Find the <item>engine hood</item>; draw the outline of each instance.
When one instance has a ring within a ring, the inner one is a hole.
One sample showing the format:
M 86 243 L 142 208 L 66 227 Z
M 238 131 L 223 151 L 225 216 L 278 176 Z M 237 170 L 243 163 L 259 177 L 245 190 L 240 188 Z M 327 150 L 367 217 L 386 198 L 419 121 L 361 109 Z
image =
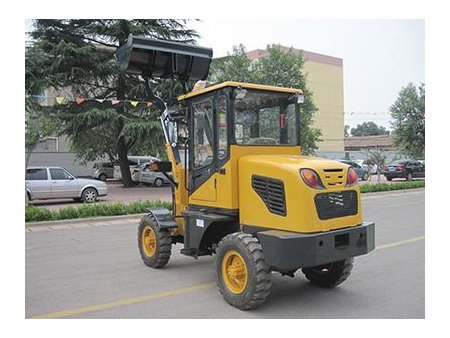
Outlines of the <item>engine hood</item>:
M 248 155 L 241 158 L 241 161 L 248 161 L 252 162 L 266 165 L 270 165 L 282 167 L 288 169 L 297 170 L 303 168 L 307 168 L 319 171 L 323 169 L 327 170 L 334 169 L 344 169 L 348 168 L 348 165 L 337 161 L 324 158 L 310 156 L 294 155 Z
M 299 169 L 312 169 L 319 175 L 326 188 L 333 188 L 344 187 L 346 183 L 347 171 L 349 167 L 348 165 L 340 162 L 324 158 L 298 155 L 248 155 L 240 158 L 239 163 L 240 166 L 250 166 L 254 168 L 255 172 L 262 170 L 266 173 L 268 169 L 272 174 L 271 176 L 282 179 L 286 175 L 293 174 L 299 176 Z

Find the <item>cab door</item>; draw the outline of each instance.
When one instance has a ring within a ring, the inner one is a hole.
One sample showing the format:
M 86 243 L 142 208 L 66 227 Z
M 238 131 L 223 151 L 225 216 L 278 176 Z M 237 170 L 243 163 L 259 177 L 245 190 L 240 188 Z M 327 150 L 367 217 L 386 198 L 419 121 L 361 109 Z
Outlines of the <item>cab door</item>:
M 216 132 L 214 127 L 216 124 L 216 120 L 214 104 L 214 96 L 210 96 L 195 100 L 191 105 L 190 124 L 190 142 L 189 163 L 189 183 L 190 201 L 200 203 L 201 201 L 214 202 L 217 200 L 217 188 L 214 174 L 216 170 Z

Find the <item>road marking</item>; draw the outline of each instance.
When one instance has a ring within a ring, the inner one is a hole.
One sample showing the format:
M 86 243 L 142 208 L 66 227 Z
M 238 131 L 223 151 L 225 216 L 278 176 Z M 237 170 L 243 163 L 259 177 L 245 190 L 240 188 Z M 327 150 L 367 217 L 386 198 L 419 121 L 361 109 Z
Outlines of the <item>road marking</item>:
M 91 312 L 104 310 L 132 304 L 142 303 L 148 301 L 182 294 L 197 291 L 211 288 L 215 286 L 217 282 L 210 282 L 208 283 L 204 283 L 191 286 L 142 296 L 138 297 L 119 300 L 111 302 L 67 310 L 64 310 L 46 314 L 28 317 L 32 319 L 54 319 L 71 316 L 83 314 Z M 375 250 L 381 250 L 419 241 L 425 239 L 425 235 L 417 237 L 411 238 L 396 242 L 381 245 L 376 247 Z
M 425 239 L 425 236 L 420 236 L 412 238 L 411 238 L 396 242 L 382 245 L 376 247 L 375 250 L 377 250 L 389 248 L 401 245 L 419 241 Z
M 211 288 L 216 285 L 216 282 L 210 282 L 208 283 L 198 284 L 193 286 L 182 288 L 167 291 L 158 293 L 141 296 L 140 297 L 124 299 L 107 303 L 99 304 L 91 306 L 67 310 L 64 310 L 42 315 L 32 316 L 31 319 L 53 319 L 70 316 L 118 307 L 126 305 L 130 305 L 145 302 L 151 300 L 172 296 L 205 289 Z

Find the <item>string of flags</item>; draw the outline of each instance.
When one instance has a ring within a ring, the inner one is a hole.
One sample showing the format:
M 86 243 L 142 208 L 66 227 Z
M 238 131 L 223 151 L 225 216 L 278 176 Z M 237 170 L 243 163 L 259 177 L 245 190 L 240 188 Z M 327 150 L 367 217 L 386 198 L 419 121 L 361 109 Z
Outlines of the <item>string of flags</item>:
M 145 104 L 146 107 L 152 107 L 154 102 L 149 101 L 127 100 L 107 99 L 103 99 L 93 98 L 95 99 L 78 97 L 74 100 L 68 98 L 63 96 L 57 96 L 55 97 L 43 95 L 27 95 L 27 97 L 31 97 L 37 100 L 54 99 L 54 102 L 59 105 L 68 103 L 72 102 L 76 102 L 77 105 L 80 105 L 87 101 L 95 101 L 101 103 L 109 103 L 114 106 L 120 103 L 125 104 L 129 104 L 135 107 L 141 104 Z
M 80 105 L 87 101 L 95 101 L 101 103 L 109 103 L 113 106 L 116 106 L 118 104 L 129 104 L 134 107 L 144 104 L 148 108 L 153 106 L 153 102 L 149 101 L 127 100 L 107 99 L 91 98 L 87 98 L 77 97 L 75 100 L 69 99 L 63 96 L 59 96 L 33 95 L 27 95 L 27 97 L 31 97 L 37 100 L 54 99 L 57 105 L 59 105 L 72 102 L 76 102 L 77 105 Z M 345 116 L 376 115 L 380 115 L 387 116 L 392 114 L 389 112 L 356 112 L 354 111 L 346 112 L 345 111 L 341 113 L 342 116 L 347 115 Z M 425 114 L 421 111 L 417 110 L 414 112 L 406 112 L 406 114 L 415 114 L 413 113 L 421 114 Z M 331 114 L 328 112 L 322 111 L 318 111 L 315 113 L 322 114 Z

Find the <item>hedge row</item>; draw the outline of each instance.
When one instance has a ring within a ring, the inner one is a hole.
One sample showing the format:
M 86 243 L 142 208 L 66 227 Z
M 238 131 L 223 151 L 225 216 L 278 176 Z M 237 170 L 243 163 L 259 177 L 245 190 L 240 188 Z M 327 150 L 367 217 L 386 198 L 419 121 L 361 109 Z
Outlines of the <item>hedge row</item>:
M 366 184 L 360 184 L 361 192 L 362 193 L 375 192 L 395 190 L 410 189 L 420 188 L 424 188 L 425 186 L 425 182 L 426 181 L 423 180 L 419 181 L 409 181 L 389 183 Z
M 143 213 L 145 208 L 149 208 L 162 207 L 170 210 L 172 206 L 171 202 L 163 201 L 150 201 L 134 201 L 127 204 L 117 203 L 102 203 L 86 204 L 76 207 L 68 207 L 53 211 L 44 208 L 33 206 L 29 206 L 25 208 L 25 221 L 29 222 L 59 220 L 95 217 L 134 214 Z M 421 188 L 425 187 L 425 181 L 409 181 L 404 182 L 369 184 L 361 184 L 361 193 L 406 189 Z
M 163 201 L 150 201 L 134 201 L 127 204 L 119 203 L 102 203 L 86 204 L 76 207 L 68 207 L 57 210 L 49 210 L 44 208 L 33 206 L 29 206 L 25 208 L 25 222 L 47 221 L 70 219 L 108 216 L 112 216 L 143 213 L 145 208 L 150 208 L 161 207 L 171 209 L 172 205 L 171 202 Z

